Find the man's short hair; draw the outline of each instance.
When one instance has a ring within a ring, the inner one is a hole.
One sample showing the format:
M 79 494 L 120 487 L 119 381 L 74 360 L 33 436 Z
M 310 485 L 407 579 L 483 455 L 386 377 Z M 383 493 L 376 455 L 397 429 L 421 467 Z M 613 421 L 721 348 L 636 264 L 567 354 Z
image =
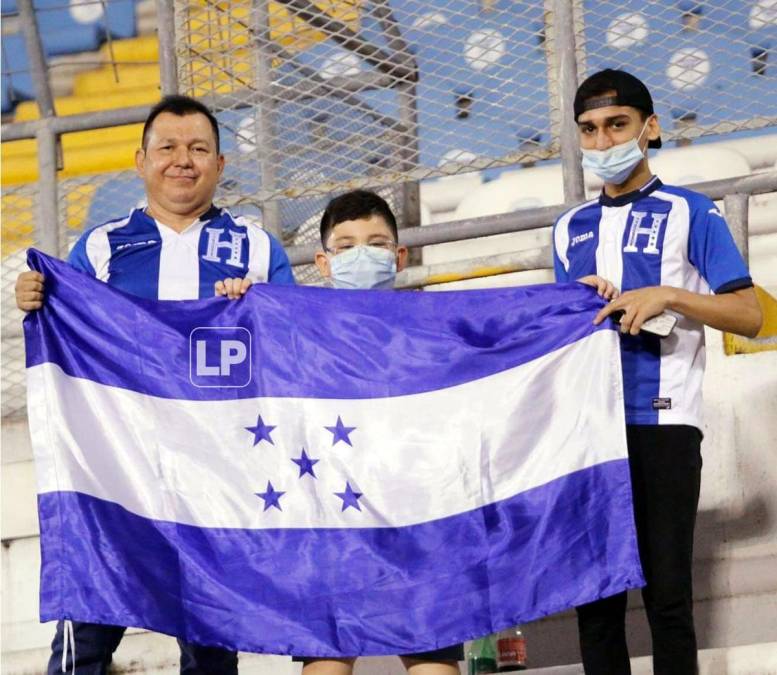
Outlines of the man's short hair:
M 351 220 L 366 219 L 372 216 L 379 216 L 383 218 L 391 231 L 395 241 L 398 240 L 398 231 L 395 217 L 387 202 L 377 194 L 368 190 L 354 190 L 333 198 L 328 204 L 322 216 L 320 227 L 321 244 L 326 247 L 326 242 L 334 227 L 339 223 Z
M 218 123 L 212 112 L 202 103 L 190 97 L 182 95 L 170 95 L 165 97 L 152 108 L 144 124 L 142 136 L 142 147 L 145 151 L 147 147 L 147 137 L 154 121 L 161 113 L 170 113 L 179 116 L 183 116 L 193 114 L 201 114 L 205 116 L 211 124 L 216 142 L 216 151 L 220 154 L 220 137 Z

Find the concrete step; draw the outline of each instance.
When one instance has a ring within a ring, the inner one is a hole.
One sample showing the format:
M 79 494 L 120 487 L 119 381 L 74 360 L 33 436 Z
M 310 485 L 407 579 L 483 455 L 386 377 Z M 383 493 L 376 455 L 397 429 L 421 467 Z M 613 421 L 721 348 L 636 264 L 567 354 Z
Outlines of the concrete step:
M 699 675 L 777 675 L 777 642 L 772 642 L 726 648 L 700 650 L 699 655 Z M 530 675 L 583 675 L 584 671 L 581 664 L 569 665 L 525 670 Z M 631 660 L 632 675 L 653 675 L 652 663 L 650 657 L 639 657 Z
M 133 673 L 153 673 L 159 675 L 175 675 L 178 671 L 178 655 L 176 642 L 170 637 L 138 631 L 132 631 L 126 635 L 117 653 L 112 671 L 115 675 Z M 725 648 L 701 650 L 699 654 L 699 675 L 777 675 L 777 642 L 773 642 Z M 294 663 L 287 657 L 241 654 L 239 658 L 239 675 L 298 675 L 301 669 L 300 664 Z M 48 650 L 33 650 L 26 653 L 17 653 L 3 658 L 3 675 L 37 675 L 44 672 L 44 666 L 48 657 Z M 398 658 L 392 657 L 370 657 L 357 660 L 355 675 L 401 675 L 405 672 Z M 528 675 L 584 675 L 580 663 L 560 666 L 525 670 Z M 632 675 L 652 675 L 652 663 L 649 657 L 632 658 Z M 460 665 L 462 675 L 466 673 L 465 663 Z

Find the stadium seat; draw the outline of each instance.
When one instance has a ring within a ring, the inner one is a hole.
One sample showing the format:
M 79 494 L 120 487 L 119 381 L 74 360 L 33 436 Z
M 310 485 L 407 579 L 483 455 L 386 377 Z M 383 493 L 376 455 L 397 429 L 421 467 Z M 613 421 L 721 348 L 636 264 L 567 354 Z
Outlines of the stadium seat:
M 82 25 L 78 24 L 66 24 L 56 29 L 52 26 L 40 32 L 41 42 L 46 56 L 53 56 L 83 52 L 95 51 L 104 38 L 104 30 L 97 24 Z
M 133 124 L 64 134 L 61 138 L 63 149 L 65 153 L 81 148 L 103 146 L 107 147 L 115 143 L 140 143 L 143 124 Z M 4 142 L 2 146 L 2 153 L 5 158 L 11 158 L 27 156 L 36 156 L 37 148 L 35 139 L 24 139 L 26 140 Z
M 112 60 L 122 63 L 157 63 L 159 59 L 159 43 L 156 35 L 148 35 L 113 41 L 110 46 L 106 43 L 100 47 L 99 52 L 102 61 L 108 63 Z
M 55 98 L 55 108 L 58 115 L 69 115 L 81 113 L 144 105 L 151 105 L 159 101 L 160 93 L 158 87 L 148 87 L 128 90 L 124 90 L 102 96 L 90 96 L 86 97 L 72 96 Z M 16 107 L 15 121 L 21 121 L 37 119 L 39 115 L 37 103 L 33 101 L 27 101 Z
M 732 149 L 700 144 L 682 148 L 670 148 L 658 151 L 650 161 L 651 168 L 665 183 L 677 185 L 687 185 L 699 182 L 749 175 L 752 171 L 744 155 Z
M 17 5 L 15 0 L 3 0 L 0 4 L 0 14 L 4 16 L 7 15 L 16 14 L 18 10 Z
M 115 68 L 107 65 L 100 69 L 85 71 L 75 76 L 73 86 L 73 96 L 86 96 L 101 95 L 118 92 L 122 90 L 142 88 L 158 88 L 160 84 L 159 66 L 155 64 L 118 64 Z
M 114 0 L 105 4 L 105 13 L 101 3 L 82 4 L 66 3 L 61 0 L 34 0 L 39 26 L 44 43 L 50 40 L 57 41 L 57 34 L 80 28 L 89 28 L 95 31 L 97 35 L 109 34 L 116 39 L 135 36 L 135 0 Z M 92 47 L 79 48 L 75 51 L 84 51 L 96 49 L 99 42 Z
M 33 197 L 29 195 L 3 193 L 1 198 L 2 204 L 2 254 L 4 259 L 10 255 L 33 244 L 33 220 L 29 214 L 34 211 L 35 205 Z
M 497 179 L 484 183 L 469 194 L 460 202 L 455 213 L 456 220 L 511 212 L 524 209 L 560 204 L 564 202 L 563 185 L 560 163 L 505 172 Z
M 58 175 L 63 178 L 113 171 L 132 169 L 134 165 L 134 156 L 139 144 L 136 140 L 132 140 L 97 146 L 80 147 L 66 153 L 64 159 L 64 166 Z M 36 155 L 8 156 L 3 154 L 1 159 L 2 165 L 3 185 L 10 185 L 31 182 L 38 179 L 38 164 Z
M 13 107 L 12 101 L 11 99 L 8 80 L 5 74 L 0 75 L 0 93 L 2 96 L 2 104 L 1 109 L 3 114 L 11 111 Z
M 2 52 L 3 58 L 2 71 L 6 79 L 10 99 L 17 100 L 30 100 L 35 98 L 35 90 L 30 73 L 25 42 L 21 34 L 3 35 L 2 42 Z

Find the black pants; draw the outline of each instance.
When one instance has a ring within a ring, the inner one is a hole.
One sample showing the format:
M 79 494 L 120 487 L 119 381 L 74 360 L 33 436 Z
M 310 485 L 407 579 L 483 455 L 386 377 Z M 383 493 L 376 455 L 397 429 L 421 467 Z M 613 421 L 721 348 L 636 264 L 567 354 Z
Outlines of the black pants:
M 627 426 L 628 447 L 637 535 L 641 561 L 647 584 L 642 593 L 652 636 L 654 675 L 695 675 L 697 671 L 697 651 L 692 609 L 692 559 L 693 537 L 699 494 L 702 461 L 700 451 L 701 434 L 695 427 L 676 425 Z M 581 650 L 586 675 L 627 675 L 631 673 L 625 634 L 626 592 L 577 608 Z
M 113 654 L 118 646 L 126 629 L 122 627 L 80 622 L 73 622 L 76 658 L 75 675 L 107 675 Z M 214 647 L 199 646 L 178 640 L 180 648 L 180 675 L 237 675 L 237 656 L 236 652 Z M 59 621 L 52 645 L 52 653 L 48 666 L 48 675 L 56 675 L 61 673 L 61 667 L 63 644 L 63 622 Z M 67 672 L 71 674 L 72 664 L 71 655 L 67 654 Z

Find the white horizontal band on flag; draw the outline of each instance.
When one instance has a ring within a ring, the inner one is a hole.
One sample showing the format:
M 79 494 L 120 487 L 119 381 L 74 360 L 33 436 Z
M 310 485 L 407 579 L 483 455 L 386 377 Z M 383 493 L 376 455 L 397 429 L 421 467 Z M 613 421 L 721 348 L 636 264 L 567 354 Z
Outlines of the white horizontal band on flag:
M 196 401 L 161 399 L 64 375 L 57 365 L 46 363 L 28 369 L 30 423 L 38 470 L 39 492 L 74 491 L 120 504 L 129 511 L 148 518 L 200 526 L 233 528 L 398 527 L 434 520 L 488 505 L 586 467 L 626 456 L 618 334 L 612 330 L 599 332 L 510 370 L 450 388 L 427 393 L 367 400 L 272 398 L 219 401 Z M 259 414 L 264 424 L 276 427 L 269 434 L 272 444 L 245 429 L 256 426 Z M 267 493 L 268 480 L 279 496 L 281 510 L 267 505 L 256 493 Z M 346 482 L 359 496 L 360 511 L 350 507 L 343 510 Z M 324 427 L 335 427 L 338 416 L 349 432 L 349 444 Z M 317 477 L 302 475 L 299 463 L 303 447 Z

